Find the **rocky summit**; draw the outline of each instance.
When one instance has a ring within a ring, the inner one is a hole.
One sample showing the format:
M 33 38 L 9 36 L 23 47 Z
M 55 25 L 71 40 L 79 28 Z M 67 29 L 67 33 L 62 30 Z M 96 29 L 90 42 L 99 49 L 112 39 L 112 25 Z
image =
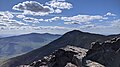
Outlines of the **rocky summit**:
M 63 48 L 61 48 L 52 53 L 50 54 L 52 55 L 46 56 L 42 59 L 37 61 L 35 61 L 32 63 L 28 65 L 21 65 L 17 67 L 120 67 L 120 57 L 119 59 L 120 55 L 120 38 L 114 38 L 110 40 L 107 40 L 107 41 L 100 43 L 102 42 L 94 42 L 91 44 L 91 48 L 89 50 L 78 47 L 72 46 L 67 46 Z
M 18 67 L 81 67 L 82 65 L 82 59 L 85 55 L 86 57 L 86 52 L 89 50 L 81 48 L 80 48 L 72 46 L 66 46 L 65 48 L 61 48 L 56 51 L 50 55 L 48 56 L 46 56 L 41 60 L 36 61 L 28 65 L 22 65 Z M 88 64 L 90 67 L 90 64 L 94 64 L 95 65 L 100 66 L 100 64 L 98 65 L 99 64 L 91 61 L 87 61 L 90 63 Z

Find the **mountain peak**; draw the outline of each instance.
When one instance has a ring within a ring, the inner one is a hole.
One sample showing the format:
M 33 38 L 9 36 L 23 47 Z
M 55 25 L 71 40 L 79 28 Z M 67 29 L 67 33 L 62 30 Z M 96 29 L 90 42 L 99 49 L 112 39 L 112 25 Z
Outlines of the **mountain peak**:
M 68 32 L 64 35 L 76 35 L 74 36 L 85 33 L 79 30 L 73 30 Z
M 72 31 L 68 32 L 70 33 L 84 33 L 82 31 L 78 30 L 74 30 Z
M 29 33 L 32 34 L 40 34 L 38 33 Z

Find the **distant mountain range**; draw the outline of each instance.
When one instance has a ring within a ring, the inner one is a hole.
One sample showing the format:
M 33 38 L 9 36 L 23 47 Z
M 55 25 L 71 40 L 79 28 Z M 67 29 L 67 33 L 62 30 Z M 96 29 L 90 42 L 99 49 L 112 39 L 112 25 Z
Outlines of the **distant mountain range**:
M 1 38 L 9 37 L 14 36 L 19 36 L 17 35 L 16 35 L 12 34 L 14 35 L 10 34 L 1 34 L 0 37 Z M 21 35 L 22 35 L 22 34 L 21 33 Z
M 1 66 L 2 67 L 15 67 L 20 65 L 29 64 L 36 60 L 41 59 L 45 56 L 49 55 L 50 54 L 56 50 L 60 48 L 64 47 L 68 45 L 75 46 L 83 48 L 88 49 L 91 47 L 91 43 L 95 41 L 103 42 L 103 41 L 116 37 L 120 37 L 120 34 L 116 35 L 111 35 L 107 36 L 103 35 L 90 33 L 84 32 L 78 30 L 74 30 L 69 32 L 68 32 L 61 37 L 44 46 L 40 48 L 39 48 L 27 53 L 20 56 L 15 57 L 7 60 L 2 63 Z
M 60 37 L 62 35 L 58 35 L 46 33 L 42 34 L 36 33 L 32 33 L 28 34 L 20 35 L 16 36 L 6 37 L 0 38 L 0 59 L 5 59 L 10 57 L 15 56 L 28 52 L 32 50 L 40 47 L 45 45 L 54 40 Z

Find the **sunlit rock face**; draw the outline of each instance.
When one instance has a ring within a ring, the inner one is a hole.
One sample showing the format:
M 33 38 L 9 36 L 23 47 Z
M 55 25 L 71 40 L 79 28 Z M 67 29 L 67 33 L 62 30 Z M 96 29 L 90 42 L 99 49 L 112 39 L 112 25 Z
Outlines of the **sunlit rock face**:
M 19 67 L 82 67 L 83 63 L 82 65 L 82 59 L 85 55 L 86 57 L 86 52 L 89 50 L 81 48 L 72 46 L 66 46 L 65 48 L 61 48 L 57 50 L 53 53 L 50 55 L 45 57 L 41 60 L 36 61 L 28 65 L 22 65 Z M 102 66 L 102 65 L 96 62 L 89 61 L 87 65 L 87 66 L 91 67 L 94 66 L 98 66 L 98 67 Z

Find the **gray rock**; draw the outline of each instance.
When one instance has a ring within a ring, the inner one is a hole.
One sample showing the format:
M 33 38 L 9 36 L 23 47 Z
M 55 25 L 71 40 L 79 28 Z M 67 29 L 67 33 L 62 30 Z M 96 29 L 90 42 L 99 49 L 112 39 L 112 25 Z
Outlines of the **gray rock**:
M 99 63 L 102 64 L 107 67 L 120 67 L 120 57 L 119 59 L 120 55 L 120 38 L 114 38 L 111 40 L 109 40 L 102 43 L 94 43 L 91 49 L 87 52 L 86 56 L 81 60 L 83 60 L 83 64 L 87 63 L 86 62 L 86 60 L 91 60 Z M 95 47 L 96 46 L 98 47 Z
M 83 67 L 82 64 L 82 59 L 85 55 L 86 57 L 86 52 L 89 50 L 81 48 L 80 48 L 72 46 L 66 46 L 65 48 L 61 48 L 50 55 L 45 57 L 41 60 L 37 61 L 34 62 L 29 65 L 22 65 L 18 67 Z M 104 66 L 96 62 L 90 61 L 85 65 L 89 67 L 94 67 L 92 66 L 97 67 L 104 67 Z

